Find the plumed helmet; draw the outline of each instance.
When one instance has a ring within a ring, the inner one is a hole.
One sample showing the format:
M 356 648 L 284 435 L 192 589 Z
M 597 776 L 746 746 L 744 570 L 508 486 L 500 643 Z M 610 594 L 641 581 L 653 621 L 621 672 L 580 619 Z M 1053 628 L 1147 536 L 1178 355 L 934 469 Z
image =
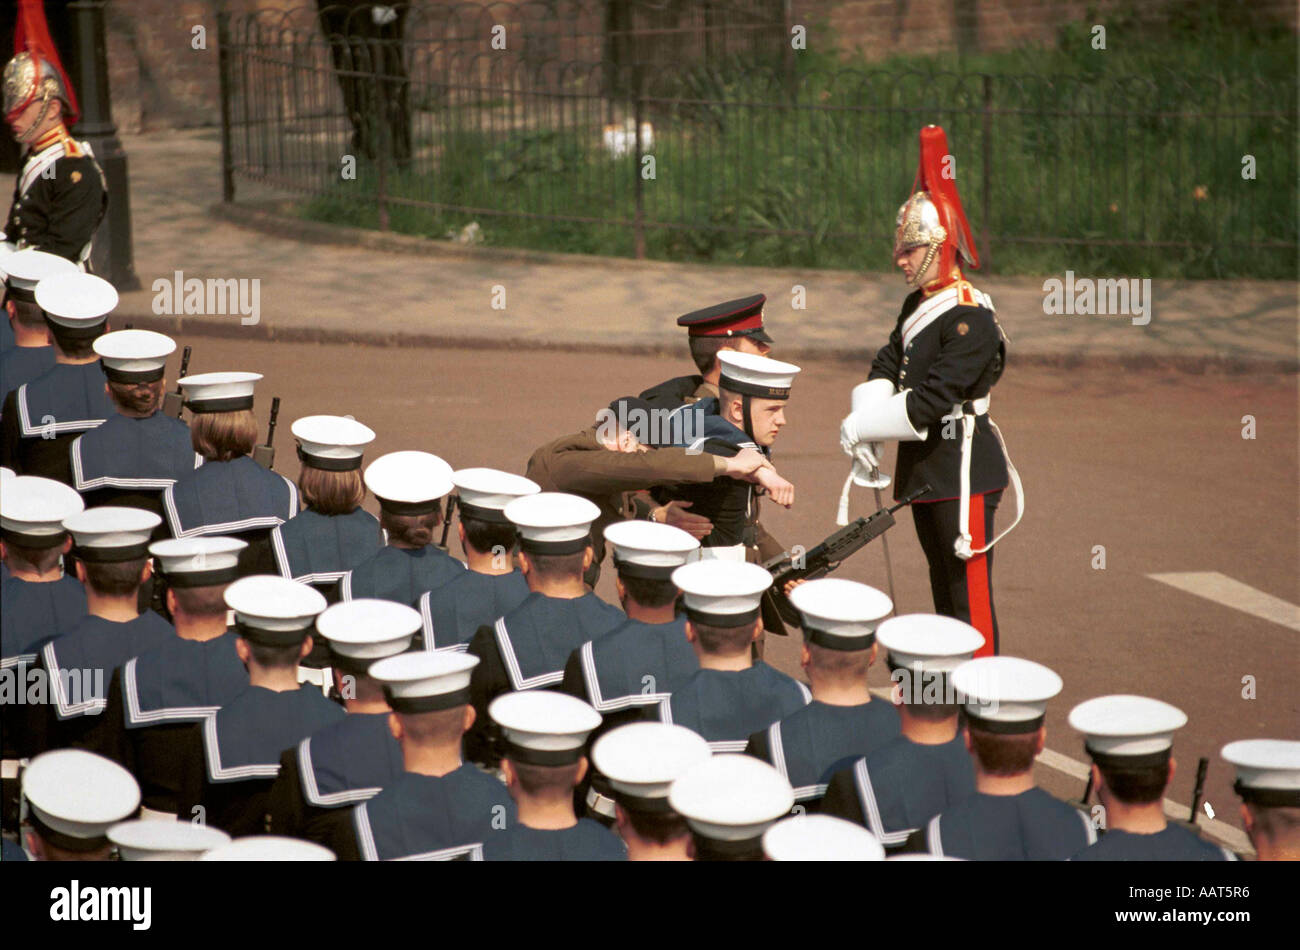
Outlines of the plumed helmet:
M 955 184 L 952 162 L 943 128 L 931 125 L 922 129 L 920 135 L 920 159 L 912 194 L 900 208 L 896 222 L 895 255 L 912 248 L 925 246 L 930 249 L 912 281 L 919 282 L 937 253 L 940 275 L 948 275 L 959 263 L 978 268 L 978 258 L 974 242 Z

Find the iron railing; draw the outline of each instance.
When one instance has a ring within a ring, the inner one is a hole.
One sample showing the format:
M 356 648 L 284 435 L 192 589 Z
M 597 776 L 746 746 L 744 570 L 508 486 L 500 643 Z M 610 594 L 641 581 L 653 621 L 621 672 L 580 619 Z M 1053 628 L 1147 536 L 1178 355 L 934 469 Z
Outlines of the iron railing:
M 302 11 L 220 19 L 224 196 L 233 201 L 238 179 L 301 192 L 306 213 L 323 219 L 441 236 L 475 219 L 495 243 L 689 259 L 844 266 L 886 266 L 896 212 L 915 173 L 918 127 L 933 122 L 945 126 L 956 159 L 955 174 L 985 262 L 1013 259 L 1018 269 L 1053 271 L 1063 259 L 1107 265 L 1132 260 L 1134 250 L 1181 261 L 1185 275 L 1292 276 L 1296 259 L 1296 89 L 1292 83 L 1184 75 L 1085 77 L 806 68 L 791 50 L 783 3 L 560 2 L 513 4 L 434 4 L 395 8 L 391 22 Z

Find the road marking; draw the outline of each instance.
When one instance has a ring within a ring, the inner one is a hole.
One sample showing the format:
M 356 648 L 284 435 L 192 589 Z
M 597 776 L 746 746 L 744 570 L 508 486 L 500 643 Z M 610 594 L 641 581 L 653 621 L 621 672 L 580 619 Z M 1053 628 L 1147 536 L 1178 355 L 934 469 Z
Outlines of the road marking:
M 1248 837 L 1243 831 L 1227 823 L 1212 818 L 1197 820 L 1196 827 L 1236 852 L 1251 856 L 1255 853 Z M 1061 772 L 1081 782 L 1086 782 L 1090 773 L 1090 765 L 1049 749 L 1045 748 L 1036 759 L 1038 763 Z M 1165 815 L 1185 823 L 1191 816 L 1191 807 L 1166 798 L 1162 801 Z M 877 687 L 870 690 L 872 694 L 882 699 L 889 700 L 893 687 Z
M 1145 575 L 1149 578 L 1192 594 L 1289 628 L 1300 632 L 1300 607 L 1278 598 L 1217 572 L 1176 572 Z

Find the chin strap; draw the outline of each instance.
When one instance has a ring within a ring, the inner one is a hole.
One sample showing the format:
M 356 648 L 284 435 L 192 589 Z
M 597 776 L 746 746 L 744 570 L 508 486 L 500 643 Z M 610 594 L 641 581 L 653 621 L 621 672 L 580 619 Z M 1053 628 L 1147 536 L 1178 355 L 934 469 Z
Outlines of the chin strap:
M 751 397 L 747 394 L 742 394 L 743 429 L 750 439 L 756 441 L 752 426 L 751 403 Z

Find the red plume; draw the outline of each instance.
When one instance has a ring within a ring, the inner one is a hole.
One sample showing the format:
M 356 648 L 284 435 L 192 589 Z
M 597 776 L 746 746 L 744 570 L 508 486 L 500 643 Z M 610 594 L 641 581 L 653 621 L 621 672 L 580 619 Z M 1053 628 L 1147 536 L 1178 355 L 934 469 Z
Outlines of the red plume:
M 928 192 L 939 213 L 941 222 L 949 234 L 941 255 L 941 272 L 946 274 L 955 264 L 958 252 L 974 269 L 979 266 L 975 243 L 959 197 L 955 182 L 955 161 L 951 158 L 944 130 L 940 126 L 930 125 L 920 131 L 920 163 L 917 175 L 921 187 Z
M 68 98 L 68 107 L 65 122 L 68 126 L 74 125 L 80 115 L 74 89 L 61 63 L 54 43 L 50 35 L 44 11 L 43 0 L 19 0 L 19 8 L 15 30 L 14 53 L 30 52 L 35 59 L 49 62 L 59 74 Z

